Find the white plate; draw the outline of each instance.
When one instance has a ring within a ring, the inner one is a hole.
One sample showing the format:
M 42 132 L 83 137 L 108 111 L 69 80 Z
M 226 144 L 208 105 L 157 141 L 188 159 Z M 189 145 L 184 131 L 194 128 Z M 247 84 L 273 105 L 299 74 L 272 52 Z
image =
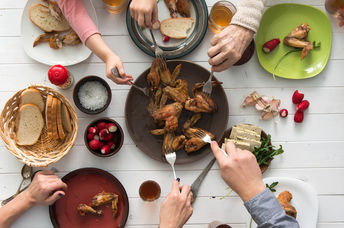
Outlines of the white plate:
M 297 179 L 291 178 L 274 177 L 264 178 L 263 182 L 269 185 L 274 182 L 279 182 L 275 189 L 276 189 L 275 195 L 278 196 L 278 194 L 286 190 L 288 190 L 293 196 L 291 203 L 297 210 L 297 216 L 296 220 L 297 220 L 301 228 L 315 228 L 317 223 L 318 213 L 318 200 L 317 195 L 315 191 L 312 186 L 305 182 Z M 253 220 L 252 224 L 252 228 L 256 228 L 257 226 Z M 250 219 L 247 224 L 248 228 L 250 224 Z
M 28 0 L 23 12 L 21 22 L 21 31 L 24 49 L 28 56 L 29 56 L 35 60 L 44 64 L 51 65 L 60 64 L 66 66 L 76 64 L 82 62 L 90 56 L 91 52 L 88 48 L 81 43 L 77 45 L 73 46 L 65 46 L 59 50 L 51 49 L 47 43 L 41 44 L 33 48 L 33 43 L 37 36 L 44 32 L 41 30 L 32 23 L 29 18 L 29 9 L 31 5 L 39 2 L 39 0 Z M 83 0 L 84 5 L 87 10 L 90 17 L 94 22 L 97 27 L 97 21 L 96 12 L 90 0 Z

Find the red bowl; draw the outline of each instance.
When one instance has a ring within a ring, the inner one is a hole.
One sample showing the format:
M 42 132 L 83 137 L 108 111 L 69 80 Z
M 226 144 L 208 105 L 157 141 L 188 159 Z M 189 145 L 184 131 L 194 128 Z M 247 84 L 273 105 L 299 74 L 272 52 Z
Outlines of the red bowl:
M 124 135 L 123 131 L 121 127 L 115 120 L 108 118 L 100 118 L 90 123 L 85 130 L 84 137 L 84 141 L 86 146 L 90 152 L 97 156 L 102 157 L 109 157 L 117 153 L 121 148 L 123 144 L 124 139 Z M 95 151 L 90 148 L 89 145 L 89 141 L 90 141 L 87 137 L 88 133 L 88 129 L 93 126 L 95 126 L 101 121 L 114 123 L 117 127 L 117 130 L 114 134 L 113 142 L 115 143 L 115 148 L 107 154 L 101 154 L 100 149 L 99 151 Z

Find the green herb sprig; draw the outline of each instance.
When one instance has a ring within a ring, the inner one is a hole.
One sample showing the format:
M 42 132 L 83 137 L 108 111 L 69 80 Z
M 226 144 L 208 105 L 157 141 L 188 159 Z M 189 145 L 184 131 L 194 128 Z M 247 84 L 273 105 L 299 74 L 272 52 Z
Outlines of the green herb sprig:
M 274 182 L 269 185 L 267 183 L 266 186 L 269 190 L 270 189 L 271 192 L 276 192 L 275 186 L 276 187 L 277 186 L 279 182 Z
M 261 146 L 258 148 L 255 147 L 253 153 L 255 156 L 259 165 L 259 166 L 264 165 L 269 165 L 269 162 L 276 156 L 283 153 L 284 151 L 281 145 L 280 146 L 276 151 L 275 146 L 271 145 L 269 145 L 271 141 L 271 135 L 268 135 L 267 138 L 262 138 L 261 141 Z

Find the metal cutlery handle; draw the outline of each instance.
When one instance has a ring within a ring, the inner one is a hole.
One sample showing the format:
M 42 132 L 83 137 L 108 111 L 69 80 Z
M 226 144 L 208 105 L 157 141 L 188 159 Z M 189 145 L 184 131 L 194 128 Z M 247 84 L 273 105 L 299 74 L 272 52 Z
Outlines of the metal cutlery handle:
M 150 29 L 150 33 L 153 41 L 153 43 L 155 46 L 156 48 L 158 46 L 153 33 L 152 30 L 153 29 Z
M 216 158 L 213 158 L 204 169 L 202 172 L 193 183 L 191 186 L 191 190 L 193 194 L 193 202 L 194 202 L 196 198 L 201 184 L 211 168 L 216 160 Z

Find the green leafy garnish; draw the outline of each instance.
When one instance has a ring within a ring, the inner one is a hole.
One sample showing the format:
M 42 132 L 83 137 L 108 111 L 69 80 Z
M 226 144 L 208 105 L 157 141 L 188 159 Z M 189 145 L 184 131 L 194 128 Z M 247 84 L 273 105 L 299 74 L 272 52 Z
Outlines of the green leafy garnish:
M 286 57 L 290 54 L 295 52 L 299 52 L 303 50 L 303 48 L 295 48 L 291 50 L 284 54 L 278 61 L 273 70 L 273 76 L 274 80 L 276 80 L 275 76 L 275 72 L 277 68 L 285 57 Z M 315 49 L 320 48 L 321 44 L 321 42 L 316 43 L 318 42 L 313 41 L 313 48 Z
M 220 200 L 222 200 L 230 196 L 233 191 L 232 188 L 227 194 L 221 197 L 220 196 Z M 225 189 L 227 190 L 230 188 L 228 187 Z
M 274 156 L 276 156 L 283 153 L 284 151 L 281 145 L 280 146 L 276 151 L 275 146 L 271 145 L 269 145 L 271 141 L 271 135 L 268 135 L 267 138 L 262 138 L 261 141 L 261 146 L 258 148 L 255 147 L 253 153 L 255 156 L 259 165 L 259 166 L 264 165 L 268 165 L 271 160 L 273 160 Z
M 275 186 L 276 187 L 277 186 L 279 182 L 273 182 L 273 183 L 269 185 L 267 183 L 266 186 L 269 190 L 270 189 L 271 192 L 276 192 Z

